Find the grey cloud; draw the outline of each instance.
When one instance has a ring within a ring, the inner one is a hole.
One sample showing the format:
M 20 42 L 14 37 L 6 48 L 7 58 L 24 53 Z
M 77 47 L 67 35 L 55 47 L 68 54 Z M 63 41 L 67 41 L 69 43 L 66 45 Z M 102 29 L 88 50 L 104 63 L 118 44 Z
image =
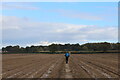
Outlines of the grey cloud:
M 73 24 L 57 23 L 48 23 L 36 22 L 29 20 L 29 17 L 27 20 L 24 18 L 20 18 L 12 16 L 4 16 L 3 19 L 4 17 L 3 30 L 3 42 L 6 43 L 7 43 L 8 40 L 13 42 L 16 41 L 23 43 L 34 43 L 43 41 L 54 42 L 64 42 L 62 43 L 68 42 L 72 43 L 73 42 L 79 42 L 94 41 L 98 40 L 99 41 L 108 41 L 113 40 L 111 41 L 117 40 L 118 36 L 117 38 L 118 32 L 117 27 L 103 27 L 92 25 L 77 25 Z M 15 27 L 16 25 L 17 27 L 17 28 Z

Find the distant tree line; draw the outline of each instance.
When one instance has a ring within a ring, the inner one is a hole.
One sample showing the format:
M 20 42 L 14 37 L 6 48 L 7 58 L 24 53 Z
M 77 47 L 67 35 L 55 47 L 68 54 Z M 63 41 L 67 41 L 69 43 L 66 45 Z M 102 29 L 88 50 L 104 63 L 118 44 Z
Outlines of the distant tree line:
M 105 51 L 103 52 L 110 50 L 108 51 L 113 50 L 119 50 L 120 48 L 120 43 L 114 43 L 103 42 L 99 43 L 89 43 L 83 44 L 81 45 L 77 43 L 78 44 L 63 44 L 65 45 L 61 44 L 52 44 L 48 46 L 33 46 L 33 45 L 29 47 L 28 46 L 24 48 L 25 47 L 20 47 L 19 45 L 15 46 L 7 46 L 2 48 L 2 52 L 6 52 L 17 53 L 15 52 L 19 53 L 17 52 L 22 53 L 32 53 L 46 51 L 52 52 L 61 51 Z

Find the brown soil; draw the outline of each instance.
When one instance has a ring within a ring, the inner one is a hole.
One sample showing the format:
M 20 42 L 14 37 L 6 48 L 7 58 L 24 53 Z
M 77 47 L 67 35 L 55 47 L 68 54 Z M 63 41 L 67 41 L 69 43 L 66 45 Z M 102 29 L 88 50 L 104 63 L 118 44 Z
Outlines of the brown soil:
M 68 65 L 67 64 L 68 69 L 66 69 L 66 66 L 64 54 L 5 54 L 3 55 L 2 56 L 2 77 L 5 78 L 66 78 L 66 76 L 72 76 L 72 78 L 118 78 L 118 54 L 71 54 Z

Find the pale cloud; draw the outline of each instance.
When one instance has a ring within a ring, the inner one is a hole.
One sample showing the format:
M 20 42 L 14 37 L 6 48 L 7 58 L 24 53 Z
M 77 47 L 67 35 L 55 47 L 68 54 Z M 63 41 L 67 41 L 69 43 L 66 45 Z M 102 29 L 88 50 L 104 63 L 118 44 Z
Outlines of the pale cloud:
M 53 44 L 66 44 L 62 42 L 52 42 L 46 41 L 42 41 L 40 42 L 28 44 L 25 46 L 32 46 L 30 45 L 38 46 L 42 45 L 43 46 L 47 46 Z
M 4 2 L 119 2 L 119 0 L 1 0 Z
M 82 19 L 87 20 L 103 20 L 103 18 L 102 17 L 93 15 L 89 13 L 62 13 L 62 15 L 67 17 L 74 18 Z
M 26 20 L 25 18 L 19 18 L 15 16 L 0 16 L 0 18 L 3 20 L 0 20 L 0 24 L 1 22 L 3 26 L 2 28 L 7 30 L 8 28 L 8 30 L 12 29 L 17 30 L 21 28 L 23 22 L 27 21 Z
M 108 27 L 110 26 L 103 27 L 95 25 L 81 25 L 71 24 L 59 23 L 55 23 L 39 22 L 40 21 L 36 22 L 35 21 L 28 19 L 30 18 L 21 18 L 13 16 L 3 16 L 3 20 L 2 18 L 3 24 L 3 30 L 2 28 L 3 34 L 3 43 L 12 43 L 28 45 L 48 45 L 54 42 L 59 43 L 78 43 L 92 41 L 116 41 L 117 43 L 118 37 L 118 31 L 117 27 Z M 0 23 L 2 23 L 1 21 Z
M 73 10 L 69 10 L 59 9 L 57 10 L 51 10 L 51 11 L 59 13 L 60 15 L 65 17 L 72 18 L 82 19 L 87 20 L 103 20 L 105 18 L 103 17 L 99 15 L 99 16 L 95 14 L 93 14 L 89 12 L 82 12 Z
M 56 32 L 60 33 L 64 33 L 62 32 L 67 33 L 78 33 L 80 29 L 83 29 L 88 27 L 88 25 L 79 25 L 69 24 L 65 24 L 63 25 L 67 27 L 56 29 Z M 94 25 L 89 25 L 89 27 L 93 26 Z
M 8 3 L 7 2 L 3 3 L 1 4 L 3 5 L 0 5 L 1 7 L 2 6 L 2 9 L 16 9 L 29 10 L 38 10 L 40 8 L 27 4 L 29 3 L 25 3 L 21 2 L 19 3 L 13 2 L 15 3 Z

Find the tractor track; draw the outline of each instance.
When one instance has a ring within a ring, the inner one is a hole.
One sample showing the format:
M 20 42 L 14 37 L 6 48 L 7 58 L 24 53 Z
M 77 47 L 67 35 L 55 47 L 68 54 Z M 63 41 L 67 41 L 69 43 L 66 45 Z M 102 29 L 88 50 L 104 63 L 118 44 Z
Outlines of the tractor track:
M 56 59 L 52 58 L 50 60 L 52 59 L 52 61 L 48 63 L 44 61 L 39 61 L 37 60 L 37 62 L 35 61 L 3 73 L 3 76 L 4 78 L 13 78 L 17 76 L 17 77 L 20 77 L 21 75 L 24 75 L 21 77 L 26 78 L 26 76 L 30 75 L 31 74 L 33 73 L 33 71 L 37 71 L 33 68 L 33 66 L 37 65 L 39 68 L 41 64 L 43 68 L 42 70 L 44 70 L 46 68 L 50 67 L 48 65 L 54 63 L 54 61 L 56 61 Z M 46 65 L 42 65 L 41 63 L 47 63 Z M 49 61 L 48 59 L 47 61 Z M 25 71 L 27 71 L 26 73 Z M 21 68 L 21 67 L 23 67 Z M 33 70 L 31 71 L 31 70 Z M 25 75 L 27 75 L 25 76 Z M 33 69 L 32 69 L 33 68 Z M 34 70 L 33 69 L 34 69 Z M 24 73 L 25 72 L 25 73 Z
M 77 62 L 78 62 L 78 60 L 72 57 L 71 59 L 73 60 L 71 60 L 75 65 L 79 67 L 79 69 L 85 70 L 83 71 L 87 73 L 83 73 L 89 75 L 89 78 L 94 78 L 96 77 L 92 74 L 91 73 L 85 66 L 79 63 L 74 63 Z M 73 61 L 74 61 L 75 62 L 73 62 Z M 79 76 L 80 76 L 80 75 L 79 74 Z
M 108 73 L 112 73 L 118 76 L 120 76 L 120 74 L 118 74 L 117 69 L 115 72 L 115 69 L 108 67 L 108 66 L 101 63 L 93 63 L 92 60 L 87 61 L 85 58 L 82 58 L 83 62 L 87 62 L 85 63 L 90 64 L 100 68 L 101 69 L 106 72 L 108 71 Z
M 27 69 L 34 65 L 33 62 L 31 63 L 29 63 L 25 65 L 20 66 L 16 68 L 6 72 L 5 72 L 1 74 L 5 76 L 2 77 L 5 77 L 7 73 L 8 74 L 15 73 L 16 72 L 20 72 L 25 69 Z M 35 63 L 40 63 L 42 61 L 39 61 Z M 8 75 L 7 74 L 7 76 L 8 76 Z
M 83 58 L 81 59 L 80 60 L 78 56 L 74 56 L 77 57 L 73 59 L 77 59 L 77 60 L 79 63 L 80 64 L 80 63 L 86 66 L 86 67 L 90 67 L 92 69 L 93 68 L 95 70 L 108 78 L 118 77 L 119 75 L 119 74 L 115 72 L 110 70 L 110 68 L 108 69 L 104 67 L 103 66 L 98 64 L 92 63 L 92 61 L 90 59 L 89 61 L 84 58 L 83 60 Z M 91 69 L 87 69 L 89 70 Z M 80 66 L 81 66 L 82 65 L 80 65 Z M 91 71 L 89 71 L 89 72 L 90 72 Z M 88 72 L 87 71 L 87 73 L 88 73 Z M 93 72 L 93 74 L 94 74 L 94 73 Z M 111 75 L 112 75 L 112 76 L 111 77 Z

